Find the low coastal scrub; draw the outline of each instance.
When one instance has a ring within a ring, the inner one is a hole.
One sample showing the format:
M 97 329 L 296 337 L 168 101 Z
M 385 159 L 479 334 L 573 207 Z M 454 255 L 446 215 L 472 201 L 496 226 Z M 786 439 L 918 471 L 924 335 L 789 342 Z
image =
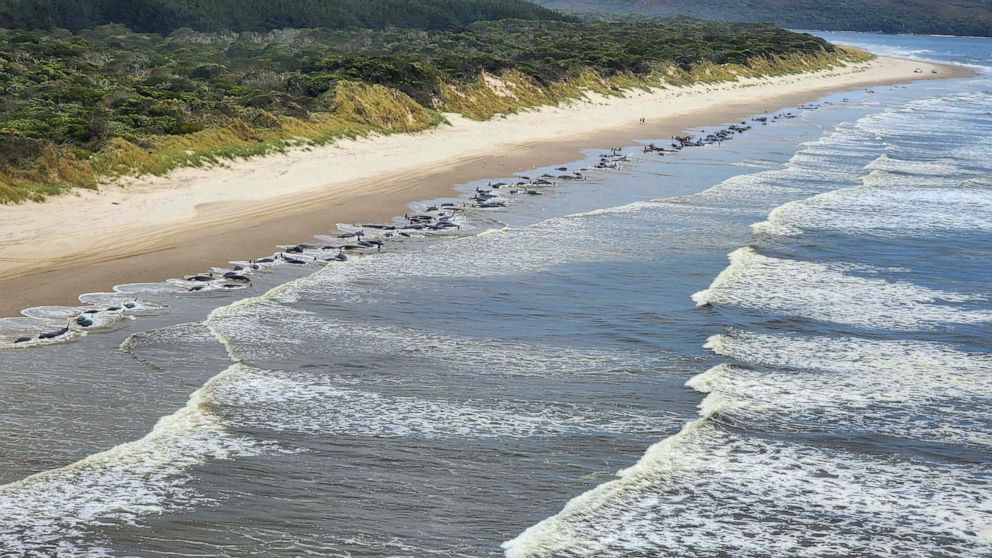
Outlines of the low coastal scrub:
M 443 123 L 443 112 L 455 112 L 477 119 L 578 98 L 588 92 L 619 96 L 631 88 L 668 86 L 807 71 L 866 58 L 866 53 L 842 49 L 817 38 L 761 24 L 721 24 L 682 19 L 632 23 L 531 20 L 481 21 L 457 30 L 389 29 L 284 29 L 265 32 L 203 32 L 180 28 L 166 35 L 137 33 L 117 24 L 74 32 L 0 29 L 0 203 L 40 200 L 73 187 L 96 188 L 102 181 L 128 175 L 163 174 L 180 167 L 223 163 L 227 160 L 375 133 L 417 132 Z

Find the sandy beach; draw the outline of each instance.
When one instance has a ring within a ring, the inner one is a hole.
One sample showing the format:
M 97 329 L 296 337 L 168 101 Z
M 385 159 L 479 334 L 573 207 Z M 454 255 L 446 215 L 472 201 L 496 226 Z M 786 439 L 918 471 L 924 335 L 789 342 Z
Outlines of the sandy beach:
M 424 133 L 373 137 L 231 163 L 223 167 L 179 170 L 167 176 L 132 179 L 103 187 L 99 192 L 80 191 L 44 202 L 0 207 L 0 316 L 16 315 L 21 308 L 46 304 L 76 304 L 81 293 L 110 290 L 115 284 L 164 280 L 232 261 L 271 254 L 276 244 L 305 241 L 315 234 L 332 231 L 337 223 L 386 220 L 403 213 L 408 202 L 447 195 L 453 185 L 577 158 L 580 148 L 629 145 L 637 138 L 669 137 L 691 126 L 703 126 L 738 120 L 748 115 L 813 100 L 828 92 L 923 79 L 967 76 L 967 70 L 883 57 L 868 63 L 808 74 L 630 93 L 621 98 L 590 95 L 587 101 L 515 114 L 482 123 L 448 114 L 450 124 Z

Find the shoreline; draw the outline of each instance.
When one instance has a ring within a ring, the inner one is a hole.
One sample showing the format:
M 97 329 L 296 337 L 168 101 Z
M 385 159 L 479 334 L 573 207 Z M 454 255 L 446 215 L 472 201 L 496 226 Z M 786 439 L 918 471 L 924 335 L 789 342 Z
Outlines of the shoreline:
M 578 159 L 582 149 L 632 144 L 637 139 L 670 137 L 688 128 L 726 123 L 785 106 L 812 101 L 828 93 L 916 80 L 967 77 L 971 72 L 953 66 L 881 57 L 873 61 L 828 71 L 631 93 L 619 98 L 589 95 L 589 101 L 539 109 L 478 122 L 450 114 L 451 125 L 420 133 L 365 138 L 240 161 L 209 169 L 183 169 L 162 177 L 142 177 L 94 191 L 63 195 L 45 202 L 0 207 L 0 289 L 9 294 L 0 301 L 0 317 L 15 316 L 24 308 L 43 305 L 77 306 L 79 294 L 110 290 L 117 284 L 162 281 L 228 262 L 273 253 L 276 245 L 308 241 L 315 234 L 333 231 L 337 223 L 389 221 L 405 212 L 408 203 L 451 195 L 456 185 Z

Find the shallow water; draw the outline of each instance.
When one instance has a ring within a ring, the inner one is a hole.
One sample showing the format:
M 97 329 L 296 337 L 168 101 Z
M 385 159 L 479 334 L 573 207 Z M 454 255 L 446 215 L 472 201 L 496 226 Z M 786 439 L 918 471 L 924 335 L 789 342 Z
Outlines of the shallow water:
M 618 170 L 589 171 L 587 181 L 559 181 L 541 196 L 507 195 L 508 208 L 466 210 L 457 230 L 389 240 L 384 251 L 317 268 L 281 264 L 257 271 L 246 289 L 187 292 L 188 282 L 121 287 L 118 293 L 83 297 L 97 307 L 122 306 L 65 338 L 0 351 L 0 555 L 131 556 L 783 556 L 992 556 L 990 377 L 992 162 L 992 98 L 987 77 L 843 93 L 749 131 L 733 141 L 662 157 L 628 147 L 631 161 Z M 992 40 L 832 35 L 830 39 L 938 59 L 992 65 Z M 77 310 L 46 307 L 0 325 L 0 335 L 58 327 Z M 604 149 L 598 147 L 568 169 L 589 166 Z

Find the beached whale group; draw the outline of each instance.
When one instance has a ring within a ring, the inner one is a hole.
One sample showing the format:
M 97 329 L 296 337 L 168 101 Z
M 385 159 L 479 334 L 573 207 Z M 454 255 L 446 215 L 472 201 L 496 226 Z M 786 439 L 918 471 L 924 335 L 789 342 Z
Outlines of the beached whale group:
M 292 265 L 323 265 L 347 261 L 350 253 L 380 252 L 388 240 L 430 232 L 438 232 L 460 228 L 455 214 L 468 208 L 493 209 L 508 207 L 508 195 L 522 195 L 537 196 L 545 195 L 541 188 L 563 181 L 585 180 L 591 171 L 609 169 L 620 169 L 622 164 L 631 160 L 621 147 L 611 147 L 608 153 L 601 154 L 593 166 L 572 170 L 564 166 L 553 169 L 559 174 L 545 173 L 539 176 L 519 176 L 515 182 L 490 182 L 485 186 L 477 186 L 465 203 L 446 202 L 431 206 L 419 213 L 404 215 L 403 219 L 391 224 L 368 223 L 352 225 L 354 230 L 337 235 L 336 241 L 321 245 L 301 244 L 286 247 L 272 256 L 255 260 L 222 272 L 189 276 L 185 278 L 187 290 L 193 292 L 202 291 L 210 288 L 235 289 L 250 286 L 251 280 L 244 272 L 258 269 L 262 265 L 282 263 Z M 673 154 L 688 148 L 718 145 L 752 129 L 752 125 L 766 125 L 777 121 L 796 118 L 797 114 L 790 110 L 768 116 L 762 115 L 708 133 L 704 130 L 698 135 L 671 136 L 669 146 L 660 146 L 652 143 L 643 147 L 643 153 Z M 830 102 L 805 104 L 797 108 L 803 111 L 816 110 Z
M 493 182 L 475 188 L 465 202 L 445 202 L 432 205 L 417 213 L 408 213 L 393 223 L 373 223 L 353 224 L 326 242 L 319 244 L 299 244 L 280 247 L 280 251 L 270 256 L 235 264 L 231 268 L 190 275 L 168 282 L 188 292 L 247 288 L 252 285 L 251 273 L 267 266 L 283 264 L 302 266 L 309 265 L 327 265 L 348 261 L 350 254 L 381 252 L 388 241 L 414 236 L 460 229 L 458 213 L 470 208 L 481 209 L 507 208 L 509 195 L 542 196 L 544 188 L 562 181 L 586 180 L 592 171 L 619 168 L 631 158 L 619 147 L 613 147 L 606 153 L 601 154 L 593 165 L 575 170 L 562 166 L 539 176 L 520 176 L 514 182 Z M 708 133 L 704 130 L 698 135 L 671 136 L 669 145 L 649 144 L 643 147 L 643 153 L 674 154 L 688 148 L 718 145 L 752 129 L 752 125 L 763 125 L 797 117 L 795 113 L 787 111 L 770 116 L 758 116 Z M 85 310 L 69 318 L 64 326 L 34 335 L 19 336 L 13 341 L 15 345 L 60 339 L 75 329 L 86 329 L 112 322 L 108 318 L 136 308 L 135 301 L 116 306 Z M 798 110 L 815 110 L 830 102 L 801 105 Z
M 508 195 L 544 196 L 543 188 L 564 181 L 584 180 L 592 169 L 586 168 L 571 171 L 566 167 L 556 167 L 557 174 L 546 173 L 536 177 L 522 176 L 516 182 L 490 182 L 485 186 L 476 186 L 465 202 L 443 202 L 432 205 L 419 212 L 406 214 L 394 223 L 355 223 L 322 244 L 301 244 L 282 246 L 280 251 L 272 255 L 236 265 L 232 268 L 185 276 L 182 280 L 172 280 L 173 284 L 181 285 L 187 292 L 198 292 L 210 290 L 244 288 L 251 285 L 250 273 L 263 267 L 280 264 L 297 265 L 326 265 L 348 261 L 351 254 L 365 254 L 382 251 L 388 241 L 426 234 L 457 230 L 461 227 L 457 214 L 470 208 L 483 209 L 503 208 L 508 205 Z M 630 160 L 618 147 L 599 158 L 600 168 L 619 168 L 619 162 Z
M 252 285 L 251 274 L 268 266 L 284 264 L 300 266 L 313 265 L 328 265 L 349 260 L 350 255 L 381 252 L 388 241 L 460 229 L 458 213 L 470 208 L 481 209 L 505 208 L 508 204 L 508 197 L 513 195 L 542 196 L 545 188 L 563 181 L 585 180 L 588 173 L 596 169 L 620 169 L 620 163 L 630 160 L 619 148 L 612 148 L 608 154 L 603 154 L 593 168 L 571 170 L 567 167 L 555 167 L 556 174 L 545 173 L 540 176 L 520 176 L 515 182 L 490 182 L 485 186 L 477 186 L 464 202 L 441 202 L 414 213 L 409 212 L 392 223 L 356 223 L 346 227 L 332 238 L 322 237 L 327 241 L 316 245 L 304 243 L 279 247 L 280 251 L 270 256 L 238 263 L 229 268 L 217 268 L 208 272 L 193 274 L 166 281 L 186 292 L 194 293 L 218 290 L 244 289 Z M 98 327 L 112 323 L 112 319 L 98 319 L 105 314 L 119 314 L 136 307 L 137 302 L 128 302 L 121 305 L 83 311 L 68 318 L 64 326 L 34 335 L 22 335 L 13 340 L 13 345 L 19 345 L 39 341 L 53 341 L 69 336 L 72 331 Z
M 97 322 L 97 318 L 101 315 L 110 314 L 115 314 L 119 315 L 129 310 L 137 308 L 139 304 L 135 301 L 130 302 L 126 302 L 119 306 L 110 306 L 99 309 L 89 309 L 84 311 L 78 315 L 68 318 L 65 326 L 60 328 L 43 332 L 35 336 L 19 336 L 12 342 L 16 345 L 28 343 L 34 341 L 54 340 L 67 335 L 71 330 L 74 325 L 84 329 L 94 326 Z
M 678 135 L 670 137 L 670 145 L 658 145 L 652 142 L 642 148 L 644 153 L 655 153 L 661 156 L 677 153 L 685 149 L 710 145 L 721 145 L 724 141 L 728 141 L 737 136 L 753 129 L 753 125 L 766 125 L 781 120 L 787 120 L 797 118 L 797 114 L 790 111 L 786 111 L 769 116 L 762 115 L 753 117 L 749 121 L 743 121 L 709 133 L 704 130 L 698 136 L 690 135 Z M 812 103 L 799 106 L 798 110 L 816 110 L 831 102 Z

